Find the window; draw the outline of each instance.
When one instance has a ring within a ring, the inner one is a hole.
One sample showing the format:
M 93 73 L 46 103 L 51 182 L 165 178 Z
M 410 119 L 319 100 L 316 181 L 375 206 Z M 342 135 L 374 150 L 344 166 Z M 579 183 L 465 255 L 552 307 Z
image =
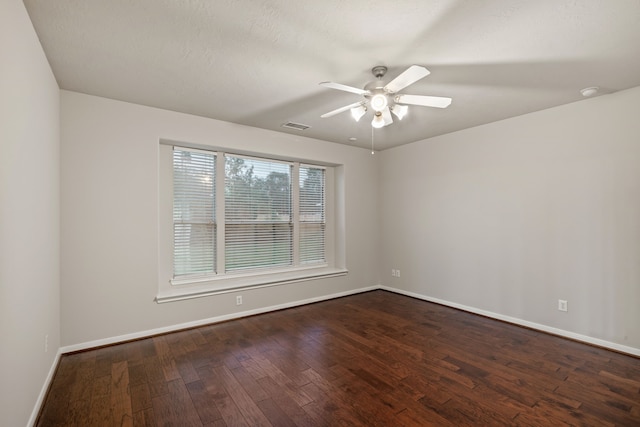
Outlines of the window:
M 343 266 L 337 269 L 335 239 L 330 233 L 335 229 L 334 206 L 328 202 L 327 194 L 334 192 L 327 188 L 328 171 L 333 178 L 333 167 L 300 162 L 173 146 L 161 145 L 161 187 L 171 187 L 170 195 L 161 188 L 161 222 L 167 207 L 171 206 L 171 220 L 170 249 L 165 248 L 169 233 L 160 233 L 161 284 L 157 301 L 204 295 L 226 290 L 284 283 L 347 273 Z M 163 168 L 162 158 L 169 157 L 166 150 L 170 150 L 171 163 Z M 164 263 L 168 258 L 172 261 L 170 270 Z M 162 280 L 169 275 L 169 286 Z
M 292 187 L 291 177 L 293 165 L 288 163 L 242 157 L 233 155 L 225 155 L 225 271 L 229 272 L 242 270 L 284 267 L 293 265 L 293 225 L 291 193 Z
M 211 153 L 186 149 L 173 149 L 173 183 L 174 195 L 173 199 L 174 271 L 174 276 L 215 273 L 216 245 L 215 200 L 215 164 L 216 156 Z

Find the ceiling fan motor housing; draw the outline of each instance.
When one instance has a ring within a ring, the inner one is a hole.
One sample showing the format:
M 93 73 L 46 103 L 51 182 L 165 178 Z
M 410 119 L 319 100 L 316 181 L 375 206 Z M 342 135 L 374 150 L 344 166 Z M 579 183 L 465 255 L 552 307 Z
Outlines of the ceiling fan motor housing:
M 383 66 L 377 66 L 372 68 L 372 74 L 377 78 L 375 79 L 381 80 L 387 72 L 387 67 Z

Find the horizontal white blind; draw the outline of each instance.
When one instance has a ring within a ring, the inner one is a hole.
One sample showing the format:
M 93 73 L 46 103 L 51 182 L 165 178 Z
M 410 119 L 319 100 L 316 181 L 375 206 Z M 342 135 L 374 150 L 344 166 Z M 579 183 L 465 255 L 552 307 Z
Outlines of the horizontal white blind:
M 300 264 L 325 263 L 325 230 L 326 226 L 325 217 L 325 170 L 322 168 L 301 165 L 299 172 L 299 190 L 300 246 Z
M 225 156 L 225 271 L 233 271 L 292 265 L 292 234 L 293 230 L 291 204 L 291 164 L 282 162 L 230 155 Z
M 215 273 L 216 246 L 215 197 L 215 172 L 216 154 L 209 152 L 205 152 L 174 147 L 173 156 L 173 182 L 174 198 L 173 213 L 174 235 L 174 277 L 195 274 Z

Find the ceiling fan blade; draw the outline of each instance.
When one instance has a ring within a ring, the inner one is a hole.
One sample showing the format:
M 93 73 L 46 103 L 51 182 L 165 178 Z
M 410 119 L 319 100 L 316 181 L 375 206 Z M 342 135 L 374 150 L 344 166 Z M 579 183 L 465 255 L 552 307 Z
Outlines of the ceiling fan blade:
M 367 95 L 371 93 L 367 90 L 361 89 L 333 82 L 322 82 L 318 84 L 327 88 L 329 88 L 344 91 L 354 93 L 360 95 Z
M 410 85 L 423 78 L 431 73 L 424 67 L 416 65 L 412 65 L 406 70 L 394 79 L 387 84 L 384 88 L 385 91 L 389 93 L 395 93 Z
M 363 102 L 361 101 L 355 103 L 344 106 L 324 114 L 319 117 L 323 118 L 327 118 L 338 114 L 348 110 L 352 108 L 357 107 L 363 104 Z
M 389 107 L 386 107 L 382 112 L 382 117 L 384 121 L 384 126 L 387 126 L 393 123 L 393 121 L 391 113 Z
M 423 106 L 440 108 L 444 108 L 448 107 L 452 103 L 452 99 L 448 97 L 427 96 L 417 95 L 412 95 L 400 94 L 402 95 L 397 95 L 394 99 L 396 103 L 402 104 L 406 104 Z

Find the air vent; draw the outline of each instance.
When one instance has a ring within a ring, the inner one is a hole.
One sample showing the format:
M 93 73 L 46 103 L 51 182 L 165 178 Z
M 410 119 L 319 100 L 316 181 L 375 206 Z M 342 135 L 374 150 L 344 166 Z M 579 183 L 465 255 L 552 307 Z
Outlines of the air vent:
M 288 122 L 281 125 L 282 127 L 292 129 L 298 130 L 300 131 L 308 129 L 310 126 L 298 123 L 290 122 Z

